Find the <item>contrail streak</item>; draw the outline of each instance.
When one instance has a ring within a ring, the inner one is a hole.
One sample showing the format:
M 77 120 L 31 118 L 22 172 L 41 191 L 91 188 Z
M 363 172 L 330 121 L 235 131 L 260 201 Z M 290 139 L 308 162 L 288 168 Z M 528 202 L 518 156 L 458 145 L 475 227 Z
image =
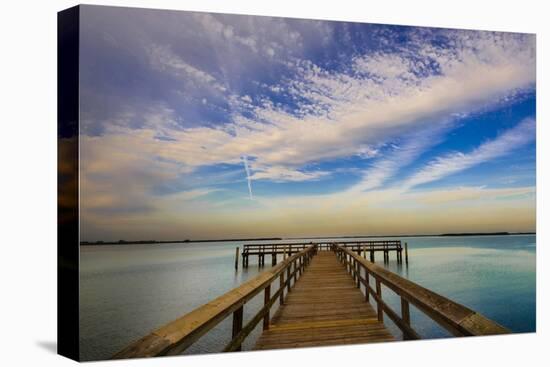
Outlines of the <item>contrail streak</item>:
M 240 158 L 242 158 L 244 165 L 247 177 L 248 188 L 249 194 L 250 199 L 253 200 L 253 196 L 251 182 L 251 178 L 250 171 L 248 163 L 247 156 L 243 156 Z

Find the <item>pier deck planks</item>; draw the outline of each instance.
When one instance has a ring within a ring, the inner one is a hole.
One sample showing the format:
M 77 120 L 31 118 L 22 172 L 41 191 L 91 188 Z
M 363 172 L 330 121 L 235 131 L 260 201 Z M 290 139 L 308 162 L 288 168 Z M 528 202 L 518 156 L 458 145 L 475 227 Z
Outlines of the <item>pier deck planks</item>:
M 285 304 L 281 306 L 270 321 L 269 329 L 264 331 L 254 349 L 273 349 L 350 344 L 392 341 L 395 339 L 382 323 L 378 321 L 376 311 L 365 301 L 365 297 L 356 286 L 350 276 L 332 251 L 320 251 L 313 259 L 311 264 L 303 274 L 285 300 Z

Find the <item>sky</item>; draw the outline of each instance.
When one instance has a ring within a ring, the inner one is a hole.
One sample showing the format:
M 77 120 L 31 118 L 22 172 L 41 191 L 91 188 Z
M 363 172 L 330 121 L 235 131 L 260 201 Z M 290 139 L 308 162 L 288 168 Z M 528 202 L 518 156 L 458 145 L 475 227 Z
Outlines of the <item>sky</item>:
M 434 234 L 456 232 L 535 231 L 536 106 L 535 35 L 514 33 L 432 28 L 174 11 L 84 6 L 81 13 L 80 88 L 80 168 L 81 240 L 213 239 L 222 238 L 410 234 Z

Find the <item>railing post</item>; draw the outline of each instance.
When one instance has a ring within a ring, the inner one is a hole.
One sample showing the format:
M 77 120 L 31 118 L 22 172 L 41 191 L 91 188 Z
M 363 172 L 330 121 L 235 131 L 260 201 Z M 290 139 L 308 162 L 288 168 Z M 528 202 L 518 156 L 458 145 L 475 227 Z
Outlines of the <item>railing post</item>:
M 235 311 L 234 310 L 233 316 L 232 337 L 232 339 L 235 338 L 242 329 L 243 323 L 243 306 L 242 306 Z M 240 344 L 235 350 L 240 352 L 242 348 Z
M 264 295 L 264 306 L 268 304 L 270 300 L 271 296 L 271 285 L 269 285 L 265 288 Z M 270 313 L 269 309 L 268 308 L 266 315 L 264 316 L 263 323 L 263 330 L 265 330 L 269 329 Z
M 290 293 L 291 289 L 291 276 L 290 278 L 291 270 L 291 264 L 290 262 L 287 266 L 287 281 L 286 279 L 287 285 L 287 293 Z
M 357 259 L 354 258 L 354 266 L 355 280 L 358 284 L 359 280 L 359 274 L 358 270 L 359 268 L 359 264 L 357 260 Z
M 409 302 L 402 297 L 401 298 L 401 311 L 402 319 L 405 324 L 410 327 L 410 317 Z M 408 333 L 403 333 L 404 340 L 405 339 L 410 339 Z
M 358 280 L 358 261 L 354 258 L 353 257 L 354 271 L 354 279 L 356 283 Z
M 369 274 L 367 269 L 365 269 L 365 290 L 366 288 L 365 298 L 366 302 L 369 302 L 370 297 L 369 288 L 370 287 L 369 280 Z
M 280 275 L 280 282 L 279 286 L 281 290 L 280 295 L 279 301 L 280 305 L 283 305 L 284 303 L 284 271 L 282 271 Z
M 293 276 L 294 280 L 294 284 L 296 284 L 298 270 L 297 272 L 297 259 L 294 259 L 293 264 L 294 269 L 293 270 L 294 275 Z
M 356 260 L 357 283 L 357 288 L 360 288 L 361 280 L 361 276 L 360 278 L 361 272 L 361 264 L 357 261 Z
M 383 316 L 382 301 L 382 297 L 381 284 L 379 279 L 376 279 L 376 292 L 378 297 L 377 304 L 377 311 L 378 321 L 383 322 Z

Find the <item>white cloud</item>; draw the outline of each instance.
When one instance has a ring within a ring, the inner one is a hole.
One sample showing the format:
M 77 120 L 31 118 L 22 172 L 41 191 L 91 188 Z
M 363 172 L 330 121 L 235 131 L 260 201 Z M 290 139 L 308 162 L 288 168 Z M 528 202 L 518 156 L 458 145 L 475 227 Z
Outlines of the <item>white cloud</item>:
M 232 122 L 217 126 L 205 126 L 182 129 L 174 124 L 174 111 L 164 105 L 157 113 L 151 111 L 150 123 L 138 129 L 120 124 L 107 124 L 106 133 L 83 143 L 93 145 L 95 151 L 116 152 L 123 146 L 125 155 L 138 157 L 137 161 L 155 172 L 162 172 L 167 161 L 179 172 L 191 172 L 201 166 L 223 163 L 240 164 L 243 154 L 253 160 L 254 172 L 250 177 L 255 180 L 292 181 L 317 180 L 330 173 L 322 171 L 308 171 L 303 168 L 310 163 L 358 155 L 376 159 L 359 184 L 349 191 L 361 191 L 379 187 L 438 140 L 440 132 L 448 127 L 450 115 L 459 117 L 513 96 L 520 89 L 532 87 L 535 80 L 534 38 L 524 38 L 506 33 L 497 37 L 485 36 L 469 39 L 470 45 L 456 36 L 457 49 L 452 52 L 422 44 L 417 51 L 439 66 L 438 72 L 426 74 L 426 65 L 407 54 L 384 53 L 356 58 L 352 72 L 337 72 L 325 70 L 311 62 L 295 60 L 291 63 L 296 73 L 292 80 L 283 80 L 276 86 L 276 90 L 297 101 L 298 109 L 290 111 L 257 95 L 254 100 L 264 100 L 260 105 L 252 105 L 250 96 L 230 94 L 228 98 L 236 107 Z M 150 51 L 151 62 L 158 68 L 212 87 L 215 93 L 221 92 L 221 86 L 213 75 L 188 64 L 169 47 L 153 46 Z M 408 185 L 416 185 L 427 179 L 435 179 L 451 169 L 442 169 L 443 163 L 460 168 L 497 154 L 500 148 L 490 145 L 471 156 L 447 157 L 410 181 Z M 86 157 L 118 174 L 116 164 L 111 164 L 112 156 L 105 154 L 98 157 Z M 379 146 L 397 141 L 398 148 L 381 153 Z M 128 172 L 126 181 L 134 183 L 135 172 Z M 225 30 L 226 37 L 234 37 L 236 30 Z M 239 113 L 239 108 L 248 109 L 246 117 Z M 161 141 L 158 135 L 167 138 Z
M 215 16 L 205 13 L 195 13 L 193 17 L 199 21 L 202 26 L 202 30 L 208 33 L 212 41 L 221 40 L 238 43 L 247 47 L 254 52 L 258 52 L 257 47 L 258 40 L 252 36 L 242 36 L 238 34 L 233 26 L 227 25 L 220 21 Z
M 276 182 L 284 182 L 291 181 L 295 182 L 302 181 L 316 180 L 328 175 L 330 173 L 326 171 L 303 171 L 295 169 L 291 169 L 281 166 L 267 166 L 265 167 L 259 167 L 255 169 L 256 171 L 251 177 L 251 179 L 258 180 L 268 180 Z
M 430 128 L 421 130 L 406 137 L 404 141 L 401 145 L 393 145 L 391 150 L 386 157 L 382 157 L 373 163 L 372 167 L 365 171 L 361 180 L 346 191 L 349 193 L 357 193 L 378 188 L 382 186 L 386 181 L 392 177 L 403 167 L 408 165 L 418 158 L 418 156 L 430 147 L 435 145 L 440 142 L 442 133 L 447 131 L 445 124 L 441 124 Z
M 535 139 L 535 119 L 527 118 L 514 127 L 506 131 L 493 140 L 484 143 L 469 153 L 456 152 L 435 159 L 403 183 L 401 187 L 409 188 L 426 183 L 438 180 L 449 175 L 462 171 L 485 162 L 505 155 Z
M 254 117 L 235 116 L 235 122 L 219 127 L 202 127 L 173 132 L 174 143 L 165 144 L 159 153 L 165 157 L 178 160 L 189 165 L 198 165 L 224 162 L 235 163 L 243 153 L 254 158 L 258 165 L 296 167 L 313 162 L 355 155 L 359 145 L 375 146 L 419 129 L 435 127 L 447 122 L 449 115 L 457 116 L 474 111 L 514 94 L 518 89 L 531 87 L 534 82 L 534 63 L 529 46 L 534 47 L 530 40 L 520 44 L 514 37 L 501 47 L 492 46 L 493 39 L 475 39 L 473 49 L 462 49 L 458 55 L 441 55 L 428 48 L 433 57 L 441 63 L 442 73 L 426 76 L 415 76 L 411 68 L 409 80 L 399 77 L 402 73 L 383 72 L 386 76 L 382 82 L 368 77 L 326 71 L 309 62 L 301 62 L 298 68 L 300 76 L 288 83 L 287 88 L 291 94 L 306 99 L 295 112 L 286 111 L 267 101 L 262 105 L 253 108 Z M 386 57 L 396 65 L 398 56 L 403 58 L 402 65 L 415 65 L 404 56 L 391 54 Z M 378 64 L 383 64 L 385 55 L 376 55 Z M 475 54 L 472 50 L 485 50 L 491 50 Z
M 414 78 L 414 74 L 410 74 L 413 67 L 410 60 L 396 55 L 387 55 L 380 53 L 371 56 L 361 57 L 354 60 L 354 65 L 355 70 L 361 73 L 365 73 L 384 78 Z
M 148 53 L 150 60 L 152 66 L 158 70 L 168 71 L 174 74 L 183 76 L 207 86 L 211 86 L 220 91 L 225 91 L 226 88 L 219 83 L 214 76 L 204 71 L 193 66 L 186 62 L 172 50 L 170 46 L 153 44 L 148 47 Z

